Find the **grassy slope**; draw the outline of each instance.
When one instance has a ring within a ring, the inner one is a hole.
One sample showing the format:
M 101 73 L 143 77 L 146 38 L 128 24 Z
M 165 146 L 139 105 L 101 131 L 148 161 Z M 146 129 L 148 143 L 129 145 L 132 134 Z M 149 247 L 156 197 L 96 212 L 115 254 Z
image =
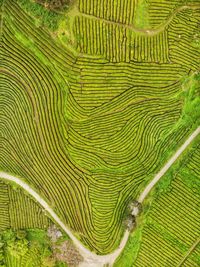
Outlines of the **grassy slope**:
M 137 2 L 134 15 L 134 19 L 133 23 L 136 28 L 141 29 L 146 29 L 150 28 L 149 20 L 148 5 L 149 3 L 145 0 L 138 0 L 140 1 L 135 1 Z

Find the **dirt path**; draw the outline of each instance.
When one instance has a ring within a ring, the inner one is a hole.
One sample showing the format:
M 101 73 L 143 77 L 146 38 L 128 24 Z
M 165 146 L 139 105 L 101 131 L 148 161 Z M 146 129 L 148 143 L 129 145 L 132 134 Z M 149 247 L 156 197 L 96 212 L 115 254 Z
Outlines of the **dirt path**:
M 80 254 L 84 257 L 84 262 L 80 266 L 85 267 L 83 266 L 92 267 L 101 267 L 105 264 L 110 263 L 111 265 L 120 254 L 125 246 L 129 236 L 129 232 L 127 231 L 126 231 L 122 240 L 119 247 L 112 253 L 108 254 L 104 256 L 97 255 L 89 250 L 85 247 L 82 244 L 73 234 L 69 228 L 64 224 L 45 200 L 25 182 L 19 178 L 4 172 L 0 172 L 0 178 L 10 181 L 15 183 L 21 187 L 26 191 L 39 202 L 42 207 L 46 210 L 57 223 L 67 234 L 71 239 L 75 245 L 79 250 Z
M 185 142 L 176 152 L 168 161 L 160 171 L 159 173 L 155 175 L 155 176 L 151 181 L 146 187 L 139 197 L 138 200 L 138 201 L 142 203 L 146 197 L 155 185 L 160 179 L 167 171 L 172 165 L 176 160 L 184 151 L 190 144 L 200 133 L 200 127 L 198 127 L 188 138 Z
M 200 236 L 196 241 L 191 247 L 183 258 L 178 264 L 177 267 L 181 267 L 184 262 L 185 262 L 188 257 L 192 252 L 197 247 L 200 242 Z
M 110 265 L 108 266 L 112 266 L 114 262 L 121 253 L 125 246 L 127 242 L 129 235 L 129 231 L 127 230 L 124 235 L 122 240 L 118 248 L 112 253 L 105 255 L 97 255 L 86 248 L 82 244 L 73 234 L 69 228 L 64 224 L 45 200 L 25 182 L 19 178 L 4 172 L 0 172 L 0 178 L 13 182 L 17 184 L 25 190 L 40 203 L 40 204 L 52 217 L 57 223 L 67 234 L 71 239 L 75 245 L 79 250 L 80 254 L 84 257 L 84 262 L 79 267 L 103 267 L 105 263 Z M 192 134 L 170 159 L 161 170 L 153 179 L 147 186 L 138 199 L 141 203 L 149 193 L 154 186 L 170 167 L 189 145 L 197 136 L 200 132 L 200 127 L 198 127 Z
M 75 12 L 73 9 L 73 14 L 80 15 L 87 18 L 91 18 L 110 24 L 119 25 L 117 26 L 122 26 L 135 32 L 147 34 L 145 35 L 155 35 L 163 31 L 170 23 L 176 15 L 178 13 L 186 9 L 192 9 L 194 10 L 200 8 L 200 5 L 185 5 L 180 7 L 179 7 L 175 10 L 172 13 L 169 17 L 159 28 L 153 29 L 147 29 L 137 28 L 135 25 L 131 24 L 126 24 L 109 20 L 84 13 L 81 13 L 76 6 L 74 6 Z

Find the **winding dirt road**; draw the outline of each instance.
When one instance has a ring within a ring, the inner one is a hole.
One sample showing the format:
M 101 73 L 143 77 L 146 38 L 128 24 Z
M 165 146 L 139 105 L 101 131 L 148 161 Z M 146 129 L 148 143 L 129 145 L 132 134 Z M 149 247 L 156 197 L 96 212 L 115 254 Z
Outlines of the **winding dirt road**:
M 141 203 L 143 202 L 146 197 L 152 189 L 154 186 L 167 171 L 172 165 L 176 160 L 184 151 L 190 144 L 200 133 L 200 127 L 198 127 L 188 138 L 185 142 L 177 151 L 168 161 L 160 171 L 159 173 L 155 175 L 155 176 L 146 187 L 137 200 Z
M 35 198 L 35 199 L 51 216 L 56 222 L 67 234 L 70 237 L 74 244 L 78 249 L 80 253 L 83 257 L 85 261 L 79 266 L 83 267 L 87 266 L 88 267 L 100 267 L 108 263 L 112 266 L 112 265 L 115 260 L 120 254 L 125 246 L 129 236 L 129 232 L 127 230 L 125 233 L 119 247 L 112 253 L 105 255 L 97 255 L 89 250 L 85 247 L 82 244 L 73 234 L 71 230 L 66 226 L 56 214 L 46 201 L 35 191 L 26 183 L 22 180 L 20 178 L 16 177 L 4 172 L 0 172 L 0 178 L 9 181 L 16 183 L 18 185 L 28 192 L 31 196 Z
M 83 257 L 85 261 L 79 267 L 101 267 L 105 264 L 109 264 L 109 266 L 112 266 L 117 257 L 120 255 L 126 244 L 129 236 L 129 231 L 126 231 L 120 244 L 118 248 L 112 253 L 105 255 L 97 255 L 86 248 L 82 244 L 73 234 L 71 230 L 64 224 L 45 200 L 25 182 L 19 178 L 4 172 L 0 172 L 0 178 L 13 182 L 17 184 L 25 190 L 33 197 L 37 200 L 42 207 L 48 212 L 57 223 L 67 234 L 71 239 Z M 185 142 L 169 160 L 161 170 L 152 180 L 147 186 L 141 194 L 139 198 L 139 202 L 143 202 L 146 197 L 154 186 L 166 172 L 176 160 L 197 136 L 200 132 L 200 128 L 199 126 Z
M 190 4 L 192 5 L 187 5 L 181 6 L 175 9 L 168 18 L 162 25 L 155 29 L 150 29 L 152 28 L 146 29 L 136 27 L 134 24 L 125 24 L 120 22 L 116 22 L 111 20 L 108 20 L 103 18 L 97 17 L 93 15 L 80 12 L 78 8 L 75 6 L 73 11 L 72 12 L 71 10 L 72 14 L 78 14 L 84 17 L 92 19 L 90 18 L 104 22 L 108 24 L 119 25 L 117 26 L 122 26 L 135 32 L 141 33 L 149 35 L 155 35 L 163 31 L 171 22 L 177 14 L 178 13 L 184 10 L 191 9 L 191 10 L 195 10 L 199 8 L 199 5 L 194 5 Z

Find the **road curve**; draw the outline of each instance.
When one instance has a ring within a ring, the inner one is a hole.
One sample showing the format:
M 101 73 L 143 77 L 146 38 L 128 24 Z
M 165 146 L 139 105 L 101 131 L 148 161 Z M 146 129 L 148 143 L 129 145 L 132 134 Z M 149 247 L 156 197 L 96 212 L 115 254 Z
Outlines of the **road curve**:
M 116 259 L 120 254 L 124 248 L 127 242 L 129 235 L 129 230 L 125 231 L 123 238 L 118 248 L 112 253 L 105 255 L 97 255 L 86 248 L 82 244 L 73 234 L 69 228 L 64 224 L 45 200 L 25 182 L 19 178 L 11 175 L 5 172 L 0 172 L 0 178 L 13 182 L 17 184 L 25 190 L 40 203 L 40 204 L 52 217 L 57 223 L 67 234 L 70 237 L 74 244 L 78 249 L 80 253 L 84 258 L 84 262 L 79 267 L 102 267 L 106 264 L 112 265 Z M 154 186 L 166 172 L 176 160 L 183 152 L 195 138 L 200 132 L 200 128 L 199 126 L 185 142 L 169 160 L 161 170 L 153 179 L 147 186 L 141 194 L 138 200 L 139 202 L 143 202 L 146 197 Z
M 100 267 L 107 263 L 112 264 L 115 260 L 120 254 L 125 246 L 129 236 L 129 232 L 127 231 L 126 231 L 120 244 L 118 248 L 112 253 L 105 255 L 97 255 L 89 250 L 85 247 L 82 244 L 73 234 L 69 228 L 64 224 L 45 200 L 25 182 L 19 178 L 4 172 L 0 172 L 0 178 L 16 183 L 18 185 L 28 192 L 32 197 L 34 197 L 37 202 L 39 202 L 42 207 L 47 211 L 56 222 L 67 234 L 70 237 L 74 244 L 78 249 L 80 253 L 83 257 L 84 258 L 84 262 L 82 266 L 89 266 L 93 267 L 97 266 Z
M 155 175 L 155 176 L 145 188 L 143 192 L 141 194 L 138 199 L 138 200 L 141 204 L 152 189 L 154 186 L 167 171 L 172 165 L 176 160 L 184 151 L 189 145 L 200 133 L 200 127 L 198 127 L 188 138 L 185 142 L 176 152 L 168 161 L 164 166 L 159 172 L 159 173 Z

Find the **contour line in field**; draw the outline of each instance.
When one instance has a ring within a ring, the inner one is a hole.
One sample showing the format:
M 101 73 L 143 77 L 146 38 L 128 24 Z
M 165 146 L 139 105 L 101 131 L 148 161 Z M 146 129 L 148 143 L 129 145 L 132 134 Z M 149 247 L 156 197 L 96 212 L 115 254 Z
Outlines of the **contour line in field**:
M 138 199 L 138 201 L 142 203 L 146 197 L 152 189 L 154 186 L 167 171 L 172 165 L 176 160 L 184 151 L 194 139 L 196 137 L 200 134 L 200 127 L 198 127 L 188 138 L 184 143 L 175 153 L 168 161 L 160 171 L 159 171 L 145 188 L 143 192 L 141 194 Z
M 169 25 L 169 24 L 173 19 L 176 15 L 178 13 L 186 9 L 194 9 L 194 10 L 199 8 L 199 5 L 186 5 L 179 7 L 173 11 L 169 18 L 160 26 L 158 28 L 151 30 L 153 29 L 144 29 L 136 27 L 134 24 L 126 24 L 119 22 L 117 22 L 103 18 L 97 17 L 94 15 L 83 13 L 78 10 L 79 9 L 75 7 L 73 8 L 77 10 L 76 11 L 75 13 L 87 18 L 92 18 L 109 24 L 113 24 L 127 28 L 136 32 L 143 33 L 149 35 L 155 35 L 163 31 L 164 28 Z
M 86 248 L 82 244 L 73 234 L 71 230 L 63 223 L 53 210 L 44 199 L 27 184 L 23 181 L 16 177 L 9 174 L 5 172 L 0 172 L 0 177 L 3 179 L 14 182 L 20 186 L 36 199 L 60 226 L 69 236 L 79 250 L 80 254 L 84 257 L 84 261 L 85 260 L 81 266 L 86 266 L 100 267 L 109 263 L 112 267 L 112 265 L 116 259 L 120 254 L 124 248 L 128 239 L 129 235 L 129 231 L 127 229 L 120 244 L 118 248 L 112 253 L 105 255 L 97 255 Z M 154 186 L 166 172 L 176 160 L 184 151 L 189 145 L 200 133 L 200 127 L 198 127 L 187 139 L 184 143 L 175 153 L 168 161 L 161 170 L 152 180 L 146 187 L 139 197 L 139 202 L 143 202 L 146 197 Z

